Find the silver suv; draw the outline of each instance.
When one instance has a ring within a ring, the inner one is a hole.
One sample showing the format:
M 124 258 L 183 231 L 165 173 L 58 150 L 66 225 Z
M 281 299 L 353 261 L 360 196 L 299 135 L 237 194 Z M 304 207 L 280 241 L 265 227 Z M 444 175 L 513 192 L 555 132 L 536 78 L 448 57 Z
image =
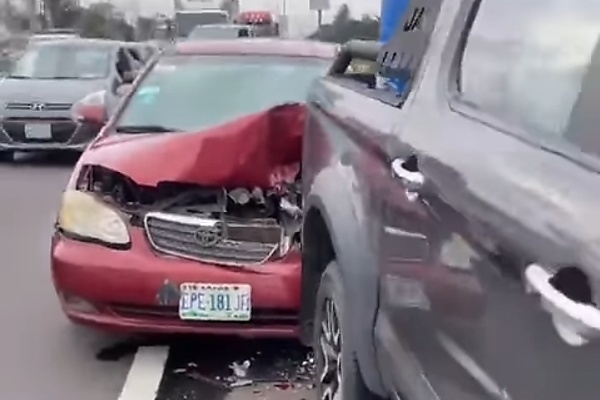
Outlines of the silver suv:
M 82 151 L 90 140 L 94 138 L 102 127 L 98 125 L 82 121 L 76 116 L 79 105 L 93 103 L 108 111 L 106 117 L 112 112 L 119 100 L 119 87 L 124 83 L 130 83 L 143 65 L 134 45 L 116 41 L 78 38 L 55 41 L 46 41 L 30 44 L 22 55 L 16 62 L 8 75 L 0 83 L 0 156 L 11 158 L 14 151 L 47 150 L 73 150 Z

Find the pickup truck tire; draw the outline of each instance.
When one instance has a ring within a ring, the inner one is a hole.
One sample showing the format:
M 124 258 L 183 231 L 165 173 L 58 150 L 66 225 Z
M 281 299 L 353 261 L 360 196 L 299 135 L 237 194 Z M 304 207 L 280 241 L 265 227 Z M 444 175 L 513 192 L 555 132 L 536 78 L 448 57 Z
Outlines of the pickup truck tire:
M 322 400 L 376 400 L 377 398 L 369 391 L 364 382 L 356 359 L 355 352 L 343 338 L 343 327 L 348 320 L 344 318 L 344 291 L 340 269 L 336 262 L 332 260 L 324 271 L 317 294 L 315 314 L 314 344 L 316 371 L 317 399 Z

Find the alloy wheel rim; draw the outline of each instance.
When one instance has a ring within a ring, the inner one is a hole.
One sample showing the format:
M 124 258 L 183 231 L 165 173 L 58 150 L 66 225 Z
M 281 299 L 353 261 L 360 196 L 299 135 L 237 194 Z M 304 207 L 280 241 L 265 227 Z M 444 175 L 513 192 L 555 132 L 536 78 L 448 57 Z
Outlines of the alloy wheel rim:
M 341 329 L 336 307 L 332 299 L 328 299 L 324 302 L 323 309 L 323 316 L 320 329 L 318 348 L 318 376 L 321 396 L 319 400 L 342 400 L 342 388 L 341 384 L 342 380 L 342 353 L 341 348 L 342 340 Z

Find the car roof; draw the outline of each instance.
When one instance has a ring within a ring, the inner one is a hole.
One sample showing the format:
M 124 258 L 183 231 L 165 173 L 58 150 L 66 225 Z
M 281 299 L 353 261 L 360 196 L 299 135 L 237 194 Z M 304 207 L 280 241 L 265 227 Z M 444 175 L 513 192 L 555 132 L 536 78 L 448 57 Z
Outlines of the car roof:
M 66 39 L 57 40 L 43 41 L 36 43 L 36 46 L 61 46 L 70 45 L 79 46 L 102 47 L 108 47 L 110 48 L 119 46 L 124 44 L 124 42 L 117 41 L 113 40 L 102 39 L 80 38 L 64 38 Z
M 30 37 L 30 41 L 46 41 L 54 40 L 52 41 L 69 39 L 77 37 L 77 36 L 69 34 L 37 34 Z
M 329 59 L 334 59 L 338 51 L 339 46 L 334 44 L 307 40 L 297 40 L 262 38 L 254 38 L 250 39 L 224 40 L 193 40 L 176 43 L 174 53 L 182 55 L 198 55 L 207 54 L 218 55 L 222 54 L 235 55 L 265 55 L 288 56 Z

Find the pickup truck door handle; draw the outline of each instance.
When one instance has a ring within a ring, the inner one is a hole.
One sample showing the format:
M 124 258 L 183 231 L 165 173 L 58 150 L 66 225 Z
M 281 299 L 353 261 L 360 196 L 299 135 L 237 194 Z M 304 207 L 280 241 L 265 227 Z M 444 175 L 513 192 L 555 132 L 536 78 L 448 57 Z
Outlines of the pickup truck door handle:
M 555 327 L 562 339 L 571 345 L 576 346 L 584 345 L 592 339 L 600 338 L 600 310 L 592 305 L 577 302 L 569 298 L 555 288 L 550 282 L 552 275 L 544 268 L 536 264 L 530 264 L 525 271 L 525 277 L 527 286 L 529 291 L 539 294 L 542 300 L 542 307 L 551 314 Z
M 417 171 L 411 171 L 404 167 L 405 160 L 398 158 L 392 161 L 391 166 L 392 172 L 394 176 L 399 179 L 404 187 L 408 193 L 412 193 L 416 195 L 423 186 L 425 182 L 425 177 L 421 172 Z

